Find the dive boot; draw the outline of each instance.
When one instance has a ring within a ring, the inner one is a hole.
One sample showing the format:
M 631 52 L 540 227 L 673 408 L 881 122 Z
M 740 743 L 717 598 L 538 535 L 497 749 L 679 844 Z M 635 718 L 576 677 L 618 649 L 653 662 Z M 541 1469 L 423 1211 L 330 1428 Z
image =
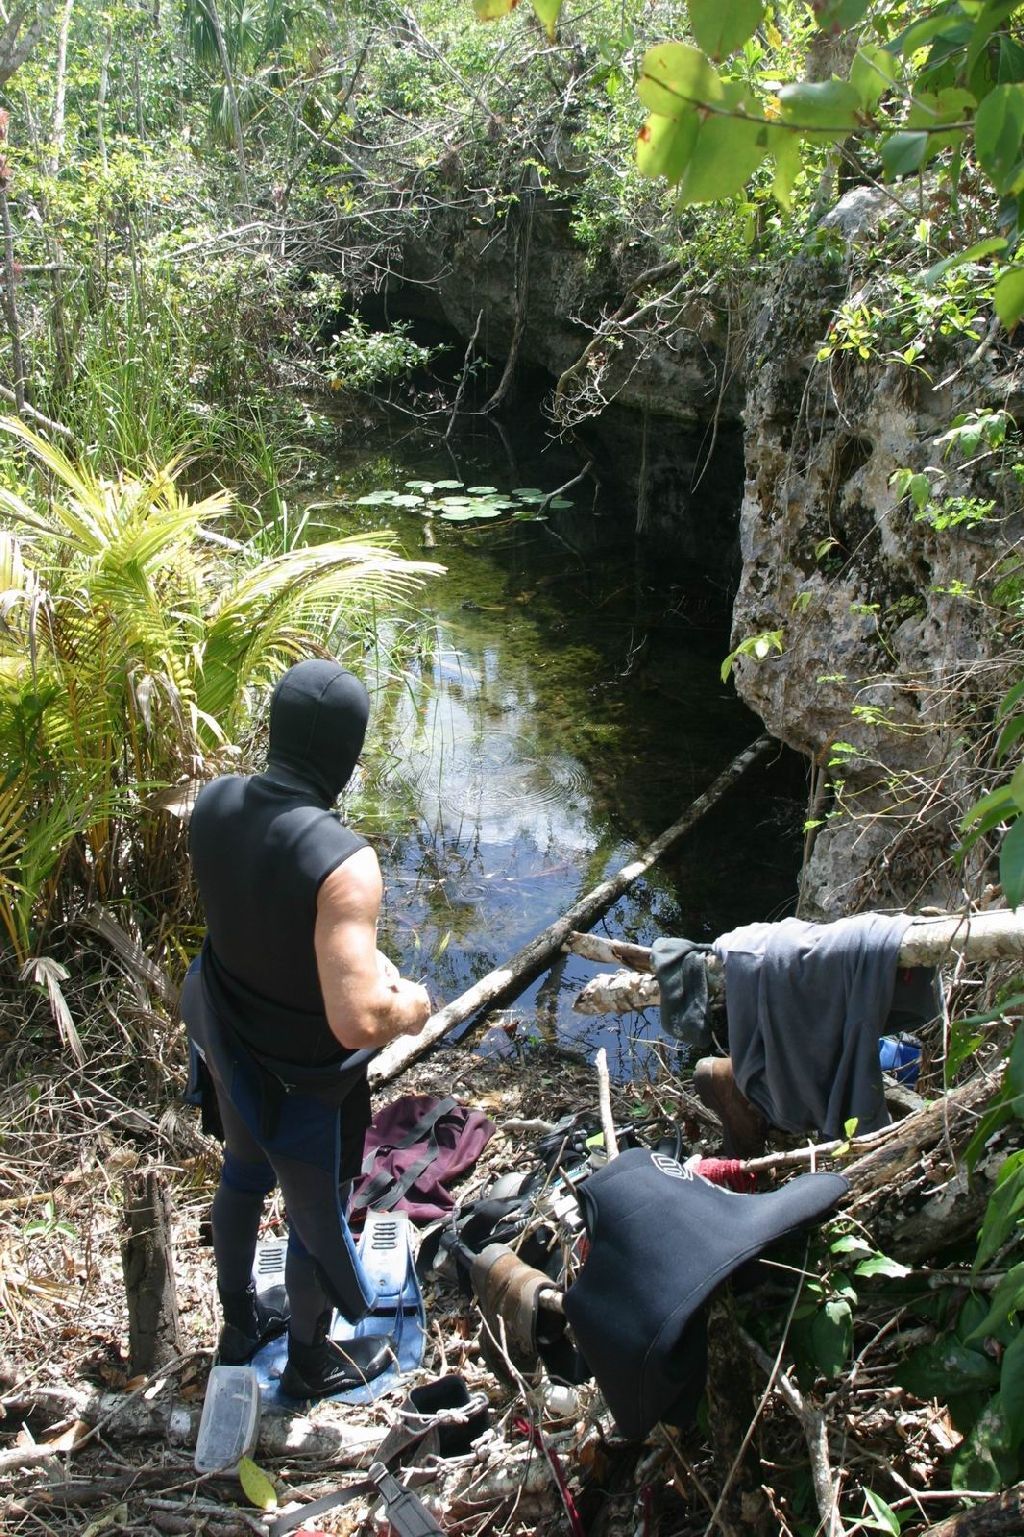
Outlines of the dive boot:
M 283 1333 L 288 1324 L 288 1310 L 275 1306 L 268 1306 L 257 1295 L 255 1284 L 251 1282 L 242 1292 L 219 1292 L 223 1321 L 218 1342 L 216 1360 L 219 1365 L 245 1365 L 265 1343 Z
M 394 1356 L 394 1344 L 391 1335 L 369 1335 L 334 1342 L 326 1335 L 331 1315 L 326 1315 L 318 1339 L 311 1344 L 303 1344 L 289 1334 L 287 1362 L 280 1380 L 281 1392 L 297 1400 L 313 1400 L 339 1394 L 362 1386 L 385 1371 Z
M 723 1152 L 728 1158 L 747 1159 L 756 1157 L 764 1152 L 768 1123 L 760 1112 L 741 1092 L 736 1084 L 731 1060 L 727 1057 L 706 1057 L 696 1063 L 693 1082 L 694 1090 L 704 1105 L 717 1116 L 723 1127 Z

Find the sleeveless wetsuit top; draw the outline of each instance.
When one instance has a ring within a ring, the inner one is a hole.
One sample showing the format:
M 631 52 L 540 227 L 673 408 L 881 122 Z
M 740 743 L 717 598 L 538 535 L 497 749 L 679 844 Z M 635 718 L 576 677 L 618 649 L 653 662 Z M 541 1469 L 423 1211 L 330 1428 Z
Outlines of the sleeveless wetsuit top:
M 189 833 L 192 860 L 208 923 L 203 955 L 203 974 L 212 1007 L 248 1046 L 268 1057 L 305 1066 L 340 1061 L 346 1054 L 328 1027 L 318 976 L 314 944 L 318 889 L 326 877 L 367 842 L 342 824 L 317 796 L 267 776 L 223 776 L 206 785 L 197 798 Z

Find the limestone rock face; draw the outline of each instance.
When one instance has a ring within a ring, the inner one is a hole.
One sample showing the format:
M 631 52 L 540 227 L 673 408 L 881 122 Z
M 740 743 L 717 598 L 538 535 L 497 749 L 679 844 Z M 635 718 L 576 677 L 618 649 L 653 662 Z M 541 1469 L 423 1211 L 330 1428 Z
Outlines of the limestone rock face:
M 482 313 L 478 345 L 482 354 L 503 363 L 517 344 L 520 363 L 543 369 L 556 380 L 579 359 L 603 319 L 618 310 L 629 284 L 659 260 L 651 250 L 621 250 L 613 261 L 595 262 L 572 237 L 568 210 L 556 199 L 526 192 L 505 212 L 492 203 L 482 204 L 474 215 L 432 224 L 419 241 L 408 242 L 402 250 L 403 307 L 417 301 L 463 336 L 471 336 Z M 680 296 L 658 321 L 627 328 L 595 347 L 572 386 L 589 405 L 615 401 L 621 407 L 652 412 L 689 425 L 705 424 L 719 397 L 720 364 L 727 339 L 727 318 L 704 298 Z M 737 423 L 743 398 L 735 380 L 722 401 L 723 419 Z
M 861 242 L 869 241 L 882 204 L 860 189 L 826 220 L 821 254 L 801 256 L 764 302 L 751 327 L 745 415 L 746 481 L 740 517 L 741 575 L 734 608 L 733 645 L 766 632 L 781 632 L 782 654 L 736 660 L 737 688 L 771 732 L 807 756 L 818 795 L 811 819 L 821 823 L 804 881 L 802 912 L 831 916 L 876 903 L 957 902 L 964 875 L 953 865 L 950 827 L 982 787 L 981 767 L 965 744 L 966 717 L 984 698 L 998 698 L 1001 680 L 999 624 L 981 599 L 1020 528 L 1019 508 L 1000 503 L 990 521 L 940 530 L 919 519 L 890 483 L 896 469 L 944 470 L 943 495 L 1006 496 L 1006 487 L 992 482 L 993 456 L 962 472 L 935 442 L 958 412 L 1007 404 L 1016 389 L 1005 364 L 975 337 L 943 338 L 921 361 L 928 374 L 850 350 L 819 359 L 836 306 L 852 296 L 871 304 L 871 284 L 858 278 Z
M 737 656 L 734 674 L 739 693 L 772 733 L 808 758 L 813 851 L 804 874 L 801 913 L 828 917 L 873 905 L 958 904 L 970 875 L 953 860 L 959 816 L 992 781 L 991 742 L 978 749 L 978 727 L 1013 679 L 1004 658 L 1006 615 L 988 600 L 1021 529 L 1020 494 L 993 454 L 965 467 L 936 441 L 958 413 L 1003 408 L 1018 417 L 1024 401 L 1014 347 L 997 334 L 935 325 L 914 368 L 901 361 L 905 325 L 879 259 L 893 205 L 884 189 L 857 187 L 822 220 L 803 251 L 770 277 L 729 320 L 724 300 L 674 291 L 671 269 L 630 295 L 630 285 L 658 259 L 649 249 L 624 248 L 599 267 L 572 241 L 568 210 L 554 198 L 525 196 L 504 212 L 489 203 L 428 230 L 403 250 L 402 313 L 430 315 L 469 338 L 481 319 L 476 352 L 491 360 L 492 389 L 513 352 L 520 370 L 541 369 L 582 412 L 575 439 L 593 455 L 596 477 L 658 555 L 671 552 L 701 580 L 737 587 L 732 646 L 766 635 L 780 639 L 782 652 Z M 899 469 L 926 472 L 943 496 L 995 501 L 992 517 L 939 529 L 892 487 Z M 839 308 L 875 310 L 865 358 L 834 325 Z M 652 292 L 672 290 L 675 307 L 649 304 Z

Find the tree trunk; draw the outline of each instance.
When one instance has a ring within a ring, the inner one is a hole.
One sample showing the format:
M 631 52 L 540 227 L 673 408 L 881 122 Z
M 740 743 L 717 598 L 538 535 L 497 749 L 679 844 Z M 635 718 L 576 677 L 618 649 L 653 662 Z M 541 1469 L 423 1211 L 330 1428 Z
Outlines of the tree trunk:
M 122 1262 L 129 1316 L 129 1351 L 132 1374 L 150 1375 L 154 1369 L 180 1356 L 182 1348 L 174 1277 L 170 1203 L 165 1183 L 153 1170 L 142 1170 L 128 1175 L 124 1182 L 124 1219 L 126 1232 L 122 1239 Z
M 51 177 L 57 174 L 63 150 L 65 133 L 65 110 L 68 37 L 73 10 L 74 0 L 65 0 L 59 27 L 53 117 L 51 136 L 51 152 L 46 159 L 46 170 Z
M 17 413 L 21 414 L 25 406 L 25 366 L 15 290 L 16 276 L 14 254 L 14 235 L 6 189 L 6 175 L 0 188 L 0 226 L 3 236 L 4 307 L 12 350 L 12 385 Z
M 97 140 L 101 164 L 105 174 L 108 169 L 108 160 L 105 131 L 105 110 L 109 84 L 109 67 L 113 44 L 113 35 L 111 27 L 106 28 L 100 70 L 97 103 Z

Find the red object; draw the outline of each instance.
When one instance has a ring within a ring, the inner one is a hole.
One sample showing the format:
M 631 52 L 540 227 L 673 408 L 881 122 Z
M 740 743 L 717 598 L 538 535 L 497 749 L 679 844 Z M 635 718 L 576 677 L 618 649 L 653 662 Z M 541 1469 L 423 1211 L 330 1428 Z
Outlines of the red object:
M 744 1168 L 742 1162 L 736 1159 L 710 1158 L 702 1158 L 695 1166 L 696 1173 L 713 1184 L 741 1193 L 753 1193 L 756 1189 L 756 1172 Z
M 546 1458 L 559 1491 L 570 1529 L 574 1537 L 586 1537 L 586 1531 L 572 1492 L 568 1485 L 560 1463 L 556 1455 L 546 1443 L 538 1427 L 526 1419 L 521 1417 L 515 1419 L 513 1423 L 516 1431 L 528 1438 L 532 1443 Z

